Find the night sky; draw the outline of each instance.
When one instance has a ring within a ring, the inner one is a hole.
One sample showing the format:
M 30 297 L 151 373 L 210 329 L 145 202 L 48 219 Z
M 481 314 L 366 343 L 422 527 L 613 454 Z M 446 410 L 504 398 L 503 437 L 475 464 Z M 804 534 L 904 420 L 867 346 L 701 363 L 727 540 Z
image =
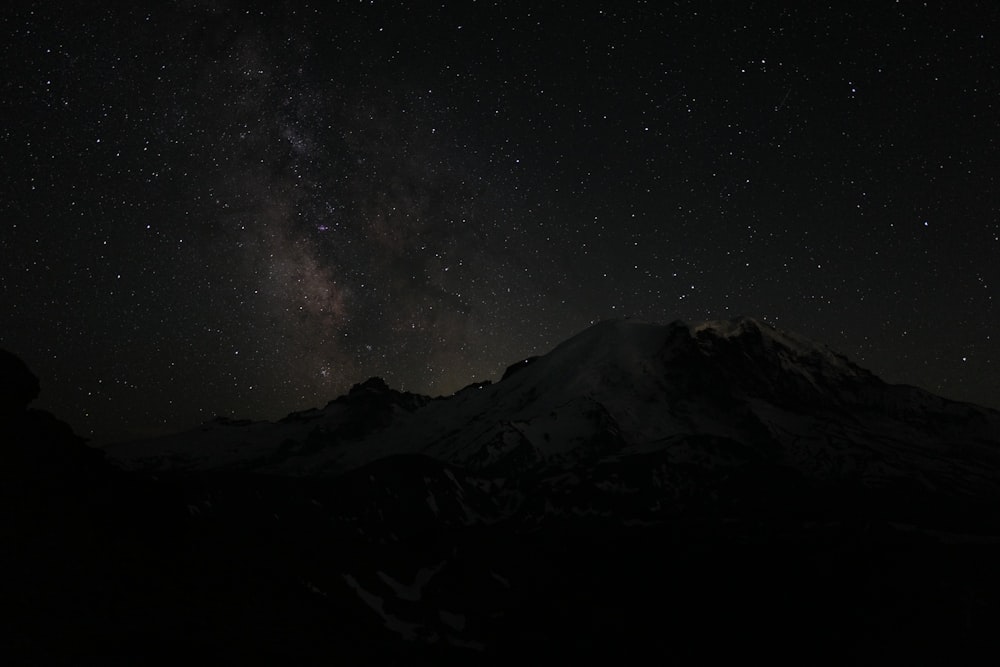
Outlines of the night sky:
M 1 10 L 0 346 L 20 355 L 43 381 L 40 404 L 98 443 L 189 428 L 216 415 L 268 419 L 325 403 L 371 375 L 382 376 L 393 387 L 436 395 L 500 375 L 508 364 L 549 348 L 601 318 L 628 316 L 662 322 L 751 315 L 826 343 L 890 381 L 915 384 L 953 398 L 1000 408 L 1000 117 L 1000 4 L 989 2 L 784 3 L 749 2 L 547 3 L 260 3 L 191 0 L 178 2 L 5 4 Z

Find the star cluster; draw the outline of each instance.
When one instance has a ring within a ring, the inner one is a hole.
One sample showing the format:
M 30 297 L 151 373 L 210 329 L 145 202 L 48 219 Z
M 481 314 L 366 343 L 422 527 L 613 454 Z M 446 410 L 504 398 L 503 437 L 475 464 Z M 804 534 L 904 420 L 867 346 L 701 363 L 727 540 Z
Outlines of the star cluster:
M 657 321 L 754 315 L 829 344 L 891 381 L 914 383 L 951 397 L 1000 408 L 1000 343 L 994 330 L 1000 253 L 998 10 L 990 3 L 846 2 L 829 8 L 712 2 L 554 3 L 264 3 L 190 0 L 130 5 L 28 3 L 2 10 L 3 95 L 0 345 L 22 356 L 43 380 L 42 403 L 98 442 L 187 428 L 216 414 L 267 419 L 323 403 L 372 374 L 399 388 L 438 395 L 500 374 L 507 363 L 546 350 L 601 317 L 635 316 Z

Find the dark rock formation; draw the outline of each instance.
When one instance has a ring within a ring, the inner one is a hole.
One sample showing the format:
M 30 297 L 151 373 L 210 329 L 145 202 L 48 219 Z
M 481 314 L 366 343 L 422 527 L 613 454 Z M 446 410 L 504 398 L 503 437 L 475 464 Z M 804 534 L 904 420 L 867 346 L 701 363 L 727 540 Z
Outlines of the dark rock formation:
M 38 378 L 31 372 L 22 360 L 10 352 L 0 349 L 0 417 L 23 412 L 31 402 L 37 398 L 40 390 Z

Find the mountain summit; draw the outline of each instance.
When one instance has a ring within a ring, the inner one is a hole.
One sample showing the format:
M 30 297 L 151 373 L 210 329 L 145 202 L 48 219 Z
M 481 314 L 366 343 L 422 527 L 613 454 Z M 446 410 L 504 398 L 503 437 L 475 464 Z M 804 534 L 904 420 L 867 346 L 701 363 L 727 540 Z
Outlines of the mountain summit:
M 110 456 L 130 468 L 253 471 L 278 475 L 336 476 L 394 454 L 418 454 L 472 471 L 572 469 L 599 461 L 657 454 L 665 461 L 697 460 L 702 469 L 714 469 L 739 451 L 739 460 L 761 460 L 815 480 L 849 480 L 863 486 L 906 480 L 920 487 L 956 494 L 1000 493 L 999 483 L 976 467 L 999 462 L 1000 413 L 982 407 L 950 401 L 913 387 L 888 384 L 827 347 L 746 316 L 737 319 L 660 325 L 630 319 L 601 321 L 546 353 L 512 366 L 500 382 L 476 384 L 449 397 L 433 399 L 394 392 L 378 377 L 355 386 L 349 395 L 331 402 L 323 409 L 294 414 L 279 422 L 211 424 L 196 431 L 108 448 Z

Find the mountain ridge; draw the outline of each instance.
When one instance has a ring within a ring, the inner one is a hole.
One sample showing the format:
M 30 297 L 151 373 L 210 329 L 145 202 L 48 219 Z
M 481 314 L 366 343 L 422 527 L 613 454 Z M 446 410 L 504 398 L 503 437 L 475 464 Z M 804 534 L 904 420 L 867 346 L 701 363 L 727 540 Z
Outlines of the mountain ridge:
M 338 659 L 385 664 L 507 664 L 516 659 L 621 657 L 623 647 L 697 662 L 756 653 L 815 663 L 955 661 L 956 654 L 991 641 L 1000 607 L 1000 580 L 995 567 L 1000 524 L 1000 413 L 883 381 L 833 351 L 750 318 L 660 325 L 629 320 L 602 322 L 490 383 L 474 383 L 446 398 L 398 392 L 376 377 L 354 385 L 346 395 L 271 423 L 217 418 L 190 432 L 105 449 L 104 461 L 66 426 L 23 407 L 38 392 L 29 373 L 14 385 L 0 427 L 15 449 L 3 471 L 19 502 L 4 508 L 18 532 L 13 547 L 20 576 L 2 583 L 8 605 L 43 609 L 45 622 L 16 614 L 18 644 L 38 662 L 39 645 L 71 662 L 147 661 L 152 647 L 172 646 L 164 660 L 263 656 L 309 664 Z
M 670 450 L 678 439 L 704 437 L 729 440 L 748 452 L 764 453 L 818 480 L 840 476 L 905 476 L 908 469 L 948 455 L 959 441 L 967 459 L 993 465 L 998 459 L 994 443 L 1000 442 L 1000 412 L 935 396 L 917 388 L 886 383 L 828 347 L 748 317 L 687 324 L 678 320 L 665 326 L 631 319 L 603 320 L 530 361 L 512 365 L 498 382 L 472 384 L 450 396 L 434 398 L 396 391 L 376 377 L 360 383 L 322 409 L 295 413 L 279 421 L 207 425 L 194 432 L 105 449 L 112 458 L 131 468 L 207 470 L 237 468 L 272 474 L 335 476 L 393 454 L 417 453 L 474 470 L 500 465 L 507 456 L 543 467 L 596 456 Z M 923 474 L 926 483 L 957 489 L 955 466 Z

